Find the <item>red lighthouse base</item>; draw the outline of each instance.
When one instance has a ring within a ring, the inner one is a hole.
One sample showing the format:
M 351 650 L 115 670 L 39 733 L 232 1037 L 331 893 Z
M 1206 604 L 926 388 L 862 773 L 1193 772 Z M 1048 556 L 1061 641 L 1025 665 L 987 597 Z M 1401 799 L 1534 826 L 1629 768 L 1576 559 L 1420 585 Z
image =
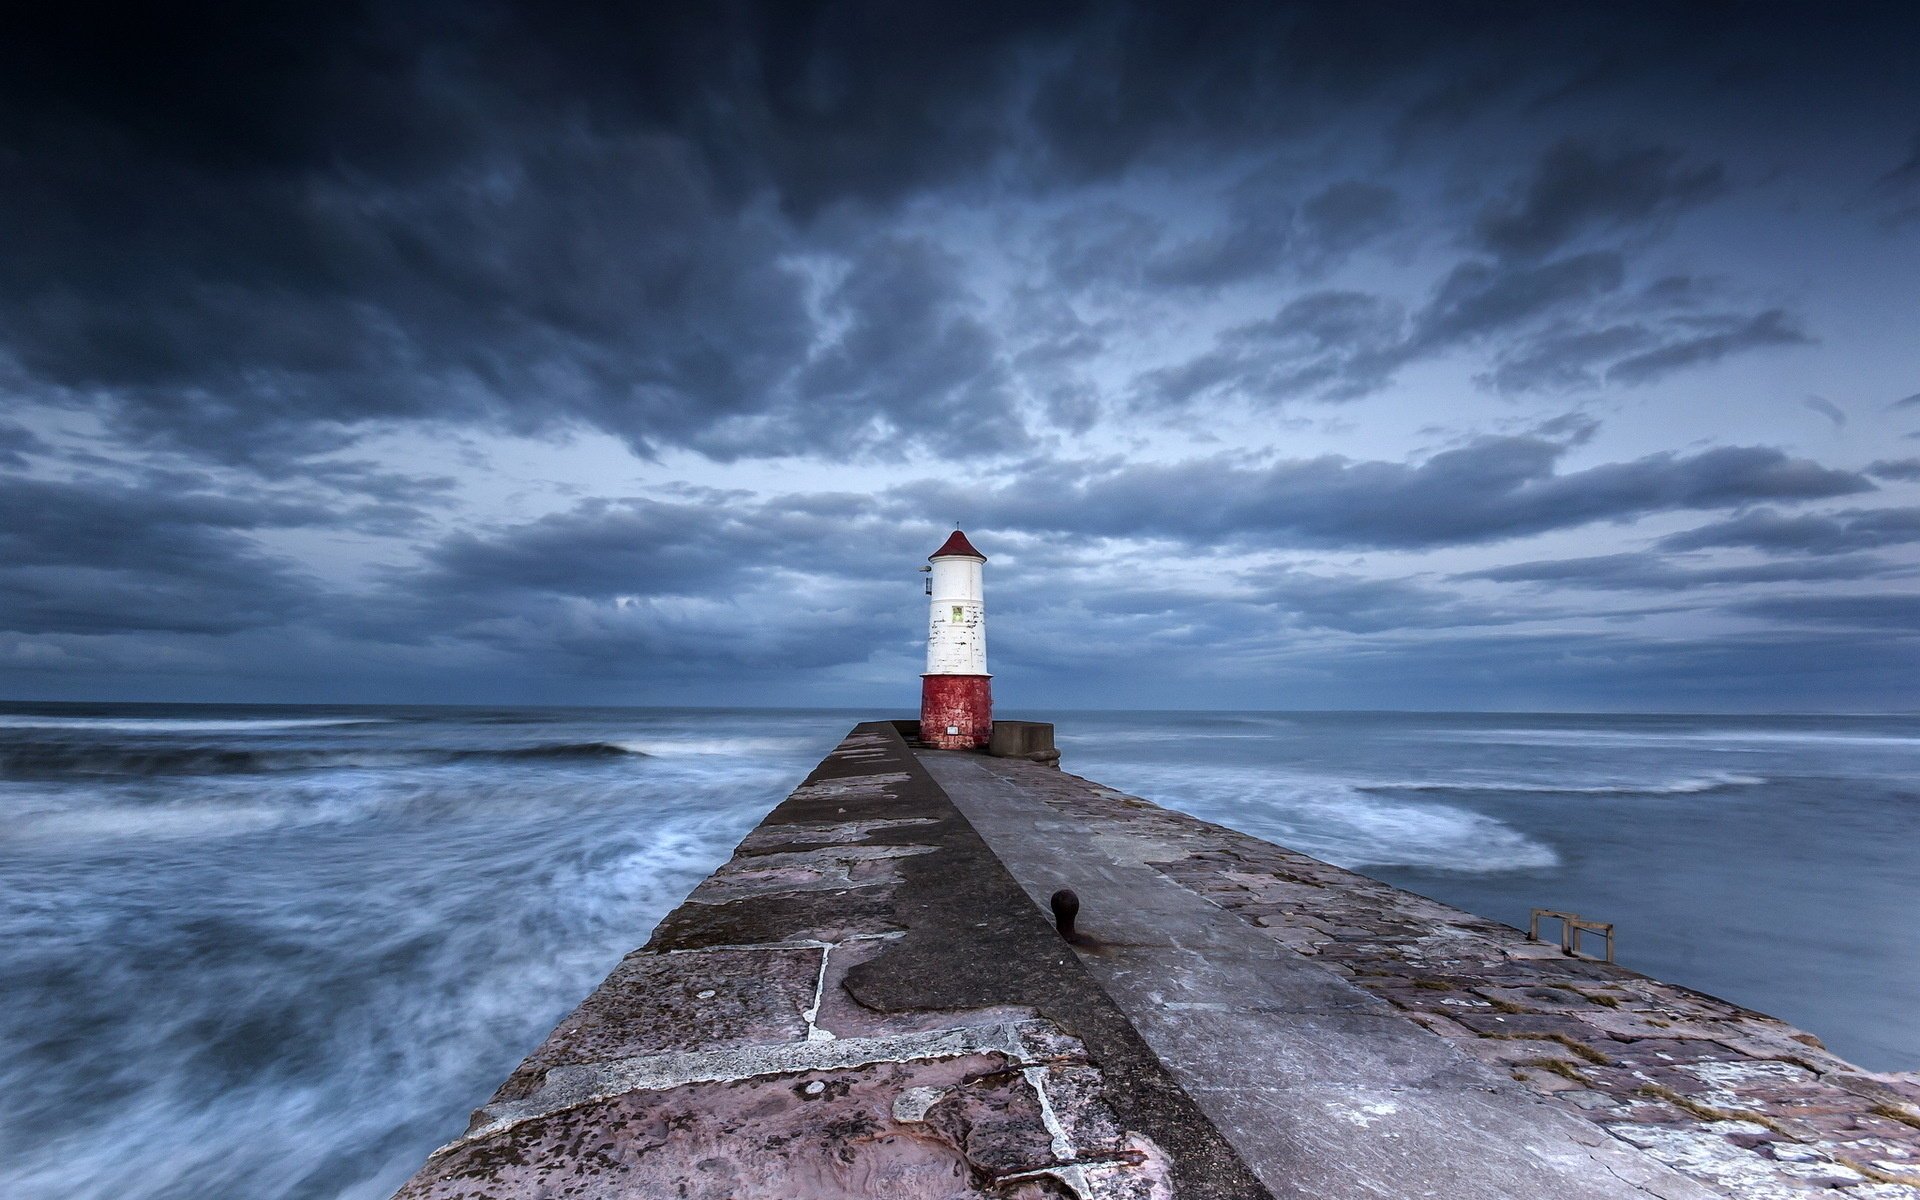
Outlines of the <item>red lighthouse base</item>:
M 985 675 L 923 675 L 923 690 L 920 723 L 921 740 L 929 746 L 942 749 L 983 749 L 990 740 L 992 728 L 990 677 Z

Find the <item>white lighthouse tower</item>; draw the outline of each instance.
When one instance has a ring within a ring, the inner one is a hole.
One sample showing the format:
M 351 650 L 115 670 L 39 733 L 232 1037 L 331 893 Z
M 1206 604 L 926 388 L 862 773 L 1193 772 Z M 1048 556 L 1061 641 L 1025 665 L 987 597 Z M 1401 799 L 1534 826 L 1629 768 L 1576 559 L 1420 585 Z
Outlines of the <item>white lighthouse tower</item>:
M 920 735 L 927 745 L 945 749 L 973 749 L 987 746 L 992 730 L 990 679 L 986 666 L 986 638 L 982 572 L 986 559 L 957 528 L 942 546 L 930 556 L 930 614 L 926 672 L 923 677 Z

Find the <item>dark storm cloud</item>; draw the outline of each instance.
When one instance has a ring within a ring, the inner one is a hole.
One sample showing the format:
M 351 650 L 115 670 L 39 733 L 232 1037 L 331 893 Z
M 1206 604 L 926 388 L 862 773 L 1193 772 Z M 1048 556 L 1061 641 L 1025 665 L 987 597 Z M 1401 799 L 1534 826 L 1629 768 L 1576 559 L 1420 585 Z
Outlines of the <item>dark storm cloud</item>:
M 47 444 L 29 429 L 9 423 L 0 422 L 0 466 L 19 467 L 26 465 L 28 455 L 45 450 Z
M 1739 605 L 1739 611 L 1755 616 L 1794 623 L 1807 622 L 1819 624 L 1920 634 L 1920 595 L 1906 594 L 1778 596 L 1754 599 Z
M 1391 694 L 1434 697 L 1446 706 L 1504 711 L 1538 709 L 1544 697 L 1560 696 L 1565 676 L 1578 675 L 1586 706 L 1661 711 L 1738 710 L 1780 711 L 1783 682 L 1791 681 L 1793 702 L 1856 712 L 1864 705 L 1907 703 L 1910 673 L 1920 668 L 1920 639 L 1892 636 L 1885 630 L 1802 629 L 1712 638 L 1665 638 L 1634 633 L 1527 632 L 1457 633 L 1442 639 L 1402 639 L 1361 646 L 1343 646 L 1306 665 L 1317 668 L 1304 677 L 1329 704 L 1383 690 Z
M 130 435 L 232 455 L 299 454 L 338 445 L 372 423 L 440 418 L 531 430 L 586 424 L 612 431 L 645 454 L 682 445 L 721 456 L 992 451 L 1025 444 L 1017 422 L 996 420 L 1001 440 L 956 440 L 947 414 L 959 403 L 1007 404 L 997 380 L 968 396 L 953 380 L 967 363 L 993 370 L 995 331 L 960 298 L 868 317 L 864 337 L 843 339 L 832 315 L 814 310 L 809 261 L 844 259 L 875 280 L 837 285 L 843 304 L 898 288 L 862 231 L 932 194 L 965 203 L 989 194 L 1059 195 L 1136 171 L 1253 160 L 1372 115 L 1440 105 L 1464 120 L 1495 95 L 1553 96 L 1632 45 L 1636 78 L 1674 88 L 1724 57 L 1746 67 L 1720 90 L 1762 96 L 1788 45 L 1798 73 L 1824 80 L 1898 42 L 1854 17 L 1807 35 L 1782 15 L 1657 8 L 1553 13 L 1495 5 L 920 5 L 883 11 L 856 5 L 511 5 L 121 7 L 108 20 L 79 5 L 34 8 L 0 42 L 0 132 L 11 154 L 0 222 L 24 230 L 0 265 L 0 336 L 33 396 L 114 413 Z M 1668 150 L 1587 140 L 1553 146 L 1514 191 L 1480 214 L 1479 243 L 1500 254 L 1544 256 L 1583 237 L 1654 227 L 1719 186 L 1714 169 Z M 1316 271 L 1405 218 L 1392 189 L 1348 172 L 1281 184 L 1260 172 L 1230 196 L 1221 229 L 1135 254 L 1158 287 L 1219 283 L 1288 264 Z M 1413 349 L 1484 335 L 1607 284 L 1601 261 L 1577 258 L 1511 275 L 1463 265 L 1411 331 Z M 1744 335 L 1712 331 L 1622 374 L 1730 353 Z M 1340 349 L 1357 367 L 1335 390 L 1361 391 L 1393 365 L 1394 346 Z M 902 389 L 926 379 L 945 389 L 926 401 Z M 904 387 L 849 384 L 864 370 Z
M 1531 324 L 1560 309 L 1588 304 L 1621 287 L 1624 269 L 1619 255 L 1595 252 L 1546 263 L 1511 265 L 1478 260 L 1459 265 L 1442 278 L 1425 304 L 1410 315 L 1389 299 L 1356 291 L 1320 291 L 1289 301 L 1271 318 L 1223 331 L 1210 351 L 1176 365 L 1147 372 L 1136 384 L 1146 405 L 1182 405 L 1218 392 L 1263 399 L 1310 393 L 1326 399 L 1349 400 L 1380 389 L 1407 363 Z
M 1660 231 L 1677 212 L 1718 195 L 1726 186 L 1718 166 L 1685 164 L 1677 151 L 1663 147 L 1598 148 L 1568 140 L 1548 149 L 1528 180 L 1478 214 L 1470 241 L 1496 257 L 1462 261 L 1438 280 L 1425 304 L 1400 321 L 1391 302 L 1354 293 L 1321 293 L 1292 301 L 1272 319 L 1228 330 L 1208 353 L 1149 373 L 1139 383 L 1148 402 L 1179 405 L 1216 392 L 1263 399 L 1310 393 L 1326 399 L 1351 399 L 1384 387 L 1402 366 L 1475 343 L 1505 340 L 1486 379 L 1505 392 L 1593 385 L 1602 381 L 1636 385 L 1750 349 L 1809 342 L 1793 317 L 1779 308 L 1753 313 L 1701 312 L 1698 290 L 1657 284 L 1625 298 L 1628 262 L 1615 248 L 1563 253 L 1589 233 L 1645 238 Z M 1247 248 L 1256 240 L 1278 256 L 1288 243 L 1284 233 L 1243 220 L 1215 238 L 1185 247 L 1173 282 L 1221 282 L 1231 272 L 1257 272 L 1273 265 Z M 1370 319 L 1327 329 L 1312 318 L 1336 302 L 1344 313 L 1367 312 Z M 1664 320 L 1645 319 L 1665 308 Z
M 1481 262 L 1463 263 L 1442 280 L 1425 310 L 1417 317 L 1408 352 L 1444 348 L 1526 322 L 1569 304 L 1591 301 L 1620 287 L 1624 277 L 1623 261 L 1617 253 L 1593 252 L 1538 265 L 1510 267 Z
M 1904 160 L 1878 180 L 1875 188 L 1878 198 L 1885 204 L 1885 219 L 1890 225 L 1899 226 L 1920 217 L 1920 135 L 1916 135 Z
M 1173 238 L 1167 222 L 1119 204 L 1097 205 L 1054 220 L 1047 229 L 1047 260 L 1053 282 L 1068 288 L 1120 286 L 1175 292 L 1215 288 L 1259 278 L 1313 278 L 1331 270 L 1364 245 L 1394 229 L 1403 219 L 1402 201 L 1394 189 L 1364 180 L 1342 180 L 1306 187 L 1295 171 L 1271 165 L 1234 181 L 1222 191 L 1220 219 L 1201 232 Z
M 959 491 L 930 483 L 898 489 L 892 495 L 905 511 L 955 511 L 981 524 L 1017 530 L 1056 530 L 1110 537 L 1158 537 L 1193 543 L 1227 540 L 1272 545 L 1414 548 L 1493 541 L 1602 521 L 1626 521 L 1654 512 L 1731 507 L 1768 501 L 1809 500 L 1871 491 L 1875 485 L 1862 476 L 1761 447 L 1721 447 L 1691 455 L 1659 454 L 1562 473 L 1556 469 L 1569 443 L 1538 436 L 1488 437 L 1415 463 L 1356 461 L 1334 456 L 1253 466 L 1227 459 L 1133 466 L 1051 464 L 988 490 Z
M 1355 671 L 1536 679 L 1555 650 L 1638 687 L 1695 661 L 1646 642 L 1430 634 L 1521 619 L 1430 583 L 1295 571 L 1194 586 L 1114 588 L 1074 543 L 1150 539 L 1198 573 L 1249 547 L 1408 548 L 1482 543 L 1646 515 L 1845 496 L 1908 477 L 1895 459 L 1858 474 L 1740 445 L 1564 470 L 1572 431 L 1480 440 L 1419 461 L 1221 459 L 1156 465 L 1047 461 L 1070 434 L 1123 439 L 1129 345 L 1170 312 L 1238 326 L 1136 386 L 1144 408 L 1222 396 L 1357 398 L 1418 363 L 1470 354 L 1504 391 L 1632 385 L 1813 334 L 1752 281 L 1703 285 L 1683 246 L 1655 242 L 1746 181 L 1739 174 L 1782 117 L 1884 135 L 1876 81 L 1898 79 L 1912 18 L 1891 8 L 1828 13 L 1708 6 L 957 4 L 281 4 L 23 9 L 0 44 L 0 395 L 50 414 L 35 434 L 0 425 L 0 467 L 87 476 L 7 483 L 0 553 L 0 625 L 63 647 L 127 640 L 127 661 L 155 663 L 228 635 L 227 678 L 278 667 L 281 641 L 309 635 L 308 681 L 392 660 L 421 664 L 435 697 L 452 677 L 712 680 L 859 663 L 875 653 L 874 614 L 900 607 L 895 568 L 930 549 L 926 514 L 985 520 L 1039 586 L 1000 590 L 1033 652 L 1111 660 L 1117 627 L 1204 664 L 1224 645 L 1264 662 L 1276 632 L 1401 643 L 1354 659 Z M 683 451 L 731 462 L 802 454 L 831 465 L 926 454 L 935 480 L 865 496 L 672 490 L 650 466 L 651 499 L 591 501 L 546 518 L 490 526 L 474 512 L 518 511 L 521 476 L 445 481 L 316 456 L 362 439 L 390 461 L 466 430 L 543 434 L 603 430 L 657 463 Z M 1911 541 L 1895 516 L 1849 512 L 1765 532 L 1740 513 L 1691 537 L 1800 537 L 1838 578 L 1843 551 Z M 385 569 L 370 586 L 307 579 L 276 549 L 339 539 Z M 1746 647 L 1752 669 L 1818 659 L 1805 636 Z M 1106 595 L 1086 630 L 1044 616 L 1073 590 Z M 1898 150 L 1881 199 L 1895 213 L 1915 194 Z M 1886 665 L 1836 632 L 1830 662 Z
M 1283 614 L 1290 623 L 1307 629 L 1329 629 L 1352 633 L 1373 633 L 1404 629 L 1433 629 L 1502 624 L 1525 618 L 1464 600 L 1454 594 L 1406 579 L 1375 579 L 1287 570 L 1250 578 L 1256 601 Z
M 36 231 L 0 264 L 0 335 L 40 396 L 111 408 L 135 436 L 226 453 L 304 452 L 331 447 L 370 421 L 446 418 L 528 429 L 579 421 L 611 430 L 643 451 L 692 444 L 722 456 L 856 449 L 878 427 L 903 446 L 923 435 L 948 454 L 959 448 L 925 412 L 952 399 L 895 387 L 857 396 L 814 389 L 863 366 L 846 338 L 818 348 L 797 233 L 768 203 L 810 208 L 837 196 L 878 197 L 965 170 L 999 103 L 970 89 L 1005 94 L 1026 29 L 1048 18 L 916 11 L 913 30 L 795 9 L 641 15 L 609 9 L 545 15 L 539 9 L 372 11 L 343 6 L 296 20 L 266 9 L 172 23 L 135 14 L 90 33 L 85 18 L 43 12 L 36 33 L 11 41 L 0 123 L 30 176 L 0 195 L 0 221 Z M 868 333 L 875 374 L 909 386 L 981 363 L 980 329 L 955 316 L 933 331 L 910 302 L 898 328 Z M 900 300 L 897 272 L 857 247 L 835 305 Z M 825 319 L 887 324 L 891 312 L 826 313 Z
M 1406 317 L 1399 305 L 1379 297 L 1355 291 L 1319 291 L 1288 301 L 1271 319 L 1244 324 L 1221 333 L 1211 351 L 1178 364 L 1149 371 L 1136 381 L 1136 401 L 1144 407 L 1181 406 L 1222 391 L 1265 399 L 1311 392 L 1337 399 L 1352 398 L 1382 386 L 1402 359 L 1399 349 Z
M 941 538 L 937 526 L 882 517 L 872 498 L 850 493 L 791 494 L 770 498 L 706 489 L 687 489 L 668 497 L 584 501 L 570 509 L 524 523 L 447 535 L 426 548 L 422 566 L 391 572 L 387 604 L 402 616 L 392 630 L 410 636 L 415 621 L 428 628 L 440 613 L 474 621 L 501 613 L 534 615 L 557 599 L 611 604 L 680 599 L 732 606 L 750 595 L 801 600 L 810 589 L 831 590 L 890 571 L 910 571 Z
M 826 305 L 839 334 L 803 370 L 797 387 L 804 400 L 778 435 L 800 445 L 810 440 L 808 424 L 843 427 L 845 443 L 871 450 L 887 441 L 910 439 L 955 457 L 1020 449 L 1029 437 L 1013 405 L 1010 380 L 994 334 L 974 315 L 968 298 L 954 287 L 951 257 L 929 242 L 888 240 L 868 247 Z M 763 434 L 748 444 L 764 453 L 770 441 Z
M 1511 195 L 1489 206 L 1475 222 L 1474 235 L 1480 245 L 1500 255 L 1536 257 L 1557 251 L 1590 230 L 1608 231 L 1654 224 L 1720 193 L 1726 186 L 1723 169 L 1716 164 L 1688 164 L 1679 151 L 1662 146 L 1604 148 L 1569 140 L 1549 148 L 1528 180 Z
M 1609 383 L 1635 386 L 1750 350 L 1808 344 L 1813 340 L 1790 313 L 1776 308 L 1756 313 L 1669 311 L 1652 320 L 1645 318 L 1663 307 L 1696 303 L 1691 292 L 1643 290 L 1624 295 L 1625 261 L 1618 253 L 1595 251 L 1543 263 L 1472 260 L 1454 268 L 1438 282 L 1426 303 L 1410 315 L 1387 298 L 1351 291 L 1312 292 L 1289 302 L 1272 318 L 1225 330 L 1210 350 L 1185 362 L 1147 372 L 1137 381 L 1138 397 L 1145 405 L 1179 405 L 1219 393 L 1263 400 L 1307 394 L 1330 400 L 1350 400 L 1382 389 L 1403 366 L 1468 345 L 1493 344 L 1495 361 L 1482 380 L 1505 392 L 1561 390 Z
M 1866 469 L 1866 473 L 1876 478 L 1895 481 L 1920 482 L 1920 458 L 1909 458 L 1897 460 L 1875 460 Z
M 563 512 L 495 531 L 455 533 L 428 549 L 426 588 L 436 594 L 493 593 L 511 590 L 605 600 L 625 595 L 724 595 L 750 577 L 782 572 L 831 572 L 843 566 L 854 545 L 897 547 L 902 561 L 913 562 L 908 531 L 875 522 L 871 501 L 851 496 L 788 496 L 772 503 L 738 493 L 695 491 L 681 498 L 586 502 Z M 408 573 L 398 580 L 401 587 L 419 587 L 421 578 Z M 921 526 L 920 542 L 932 535 Z
M 104 633 L 130 631 L 219 634 L 280 624 L 311 607 L 312 587 L 287 562 L 262 552 L 247 534 L 269 527 L 322 524 L 332 518 L 325 511 L 214 494 L 106 484 L 101 482 L 67 483 L 0 477 L 0 509 L 17 516 L 0 527 L 0 629 L 24 633 Z
M 1793 317 L 1780 309 L 1770 309 L 1745 318 L 1714 315 L 1692 319 L 1676 319 L 1668 324 L 1676 335 L 1664 345 L 1623 358 L 1607 368 L 1604 377 L 1610 382 L 1630 384 L 1646 383 L 1686 367 L 1718 361 L 1732 354 L 1749 349 L 1804 344 L 1812 340 Z
M 1609 555 L 1517 563 L 1458 575 L 1457 579 L 1538 584 L 1549 588 L 1578 587 L 1611 590 L 1676 592 L 1711 586 L 1866 579 L 1892 574 L 1887 562 L 1867 556 L 1724 566 L 1690 566 L 1676 563 L 1656 553 L 1632 552 Z
M 1818 395 L 1805 397 L 1802 402 L 1803 406 L 1825 418 L 1833 424 L 1836 429 L 1845 427 L 1848 419 L 1846 412 L 1831 401 Z
M 643 679 L 647 686 L 724 684 L 742 672 L 821 670 L 911 648 L 918 588 L 913 568 L 944 534 L 935 526 L 880 517 L 871 497 L 832 493 L 795 494 L 769 499 L 706 489 L 686 489 L 667 497 L 588 501 L 534 521 L 449 535 L 428 547 L 420 566 L 394 570 L 368 602 L 338 608 L 325 625 L 336 634 L 390 647 L 452 647 L 460 658 L 505 656 L 533 673 Z M 897 624 L 876 618 L 876 613 L 896 614 Z
M 1392 229 L 1400 215 L 1400 201 L 1394 190 L 1369 182 L 1349 180 L 1327 185 L 1301 201 L 1296 198 L 1297 185 L 1291 173 L 1271 168 L 1238 181 L 1225 195 L 1225 217 L 1217 229 L 1141 256 L 1138 230 L 1133 245 L 1108 247 L 1131 252 L 1129 256 L 1110 258 L 1100 265 L 1101 275 L 1125 274 L 1132 257 L 1140 257 L 1139 281 L 1164 287 L 1216 287 L 1280 272 L 1309 276 L 1323 273 L 1366 242 Z M 1083 255 L 1081 277 L 1089 275 Z
M 1666 549 L 1689 550 L 1715 547 L 1741 547 L 1773 553 L 1799 553 L 1830 555 L 1920 542 L 1920 507 L 1845 510 L 1830 514 L 1785 514 L 1769 509 L 1760 509 L 1663 538 L 1659 544 Z
M 1748 350 L 1808 344 L 1813 340 L 1790 314 L 1778 308 L 1751 314 L 1719 313 L 1669 315 L 1658 323 L 1641 321 L 1595 326 L 1565 322 L 1523 340 L 1504 353 L 1487 379 L 1504 392 L 1596 386 L 1601 383 L 1644 385 L 1686 368 L 1708 364 Z

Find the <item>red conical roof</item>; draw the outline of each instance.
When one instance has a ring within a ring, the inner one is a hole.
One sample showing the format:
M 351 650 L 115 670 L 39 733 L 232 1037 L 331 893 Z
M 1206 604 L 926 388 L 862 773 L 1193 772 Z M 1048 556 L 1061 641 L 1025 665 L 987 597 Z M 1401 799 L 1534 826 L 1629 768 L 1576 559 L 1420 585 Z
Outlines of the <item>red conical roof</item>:
M 987 557 L 973 547 L 963 532 L 956 528 L 947 540 L 929 558 L 930 560 L 945 557 L 970 557 L 985 562 Z

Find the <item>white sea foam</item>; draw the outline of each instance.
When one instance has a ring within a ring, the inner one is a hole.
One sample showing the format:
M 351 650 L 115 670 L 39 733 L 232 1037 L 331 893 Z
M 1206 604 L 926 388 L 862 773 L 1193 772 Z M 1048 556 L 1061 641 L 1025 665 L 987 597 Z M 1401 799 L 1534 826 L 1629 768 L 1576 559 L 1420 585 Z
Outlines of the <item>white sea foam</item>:
M 1552 848 L 1491 817 L 1452 805 L 1389 801 L 1351 789 L 1338 789 L 1324 796 L 1290 798 L 1275 801 L 1295 830 L 1294 847 L 1345 867 L 1402 866 L 1469 872 L 1537 870 L 1555 867 L 1560 860 Z
M 1401 866 L 1469 872 L 1536 870 L 1554 867 L 1560 861 L 1552 848 L 1494 818 L 1451 803 L 1380 795 L 1343 781 L 1252 769 L 1183 767 L 1134 769 L 1089 764 L 1090 776 L 1135 791 L 1143 797 L 1346 867 Z

